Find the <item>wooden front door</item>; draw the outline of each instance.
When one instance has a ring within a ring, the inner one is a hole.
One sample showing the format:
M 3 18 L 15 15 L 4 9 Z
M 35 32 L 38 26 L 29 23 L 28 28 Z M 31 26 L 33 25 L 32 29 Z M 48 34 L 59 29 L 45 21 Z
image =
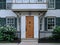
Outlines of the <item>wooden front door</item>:
M 34 38 L 34 16 L 26 16 L 26 38 Z

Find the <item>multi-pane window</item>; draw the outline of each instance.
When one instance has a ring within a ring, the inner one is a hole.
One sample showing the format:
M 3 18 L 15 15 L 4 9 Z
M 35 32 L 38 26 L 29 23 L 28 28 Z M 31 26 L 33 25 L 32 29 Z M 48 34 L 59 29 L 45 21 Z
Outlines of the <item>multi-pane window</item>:
M 48 8 L 50 9 L 54 9 L 55 7 L 55 0 L 48 0 Z
M 15 27 L 15 18 L 6 18 L 6 24 L 12 27 Z
M 6 9 L 6 0 L 0 0 L 0 9 Z
M 42 30 L 42 19 L 44 19 L 39 17 L 39 27 L 40 29 L 38 30 Z
M 47 30 L 53 29 L 55 26 L 55 18 L 47 18 Z

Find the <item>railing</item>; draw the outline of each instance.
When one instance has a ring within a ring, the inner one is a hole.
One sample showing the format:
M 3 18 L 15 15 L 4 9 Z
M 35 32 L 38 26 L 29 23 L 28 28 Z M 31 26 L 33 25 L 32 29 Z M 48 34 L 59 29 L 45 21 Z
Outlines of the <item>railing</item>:
M 21 31 L 14 32 L 17 34 L 17 35 L 20 40 L 21 38 Z
M 7 0 L 7 3 L 46 3 L 48 1 L 46 0 L 10 0 L 12 1 Z

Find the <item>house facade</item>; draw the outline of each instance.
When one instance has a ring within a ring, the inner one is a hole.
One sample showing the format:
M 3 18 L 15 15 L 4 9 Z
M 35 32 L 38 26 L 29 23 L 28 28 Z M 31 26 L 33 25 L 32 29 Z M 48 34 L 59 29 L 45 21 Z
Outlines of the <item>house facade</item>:
M 36 39 L 46 37 L 48 37 L 52 35 L 53 28 L 56 26 L 60 26 L 60 7 L 59 3 L 60 5 L 60 0 L 0 0 L 0 26 L 9 25 L 15 28 L 16 28 L 16 30 L 20 33 L 16 34 L 18 35 L 18 38 L 25 39 Z

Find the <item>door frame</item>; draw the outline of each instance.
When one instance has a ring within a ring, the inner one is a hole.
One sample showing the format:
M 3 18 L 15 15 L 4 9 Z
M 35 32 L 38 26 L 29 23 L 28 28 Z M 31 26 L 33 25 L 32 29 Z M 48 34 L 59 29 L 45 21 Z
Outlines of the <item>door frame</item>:
M 23 16 L 21 16 L 21 39 L 26 39 L 26 32 L 25 34 L 26 30 L 26 16 L 29 16 L 27 15 Z M 38 18 L 39 16 L 32 15 L 30 16 L 34 16 L 34 39 L 38 39 L 38 35 L 39 27 L 39 22 Z M 24 21 L 24 25 L 23 23 Z M 37 30 L 37 34 L 36 32 Z M 36 22 L 36 20 L 37 20 L 37 21 Z

